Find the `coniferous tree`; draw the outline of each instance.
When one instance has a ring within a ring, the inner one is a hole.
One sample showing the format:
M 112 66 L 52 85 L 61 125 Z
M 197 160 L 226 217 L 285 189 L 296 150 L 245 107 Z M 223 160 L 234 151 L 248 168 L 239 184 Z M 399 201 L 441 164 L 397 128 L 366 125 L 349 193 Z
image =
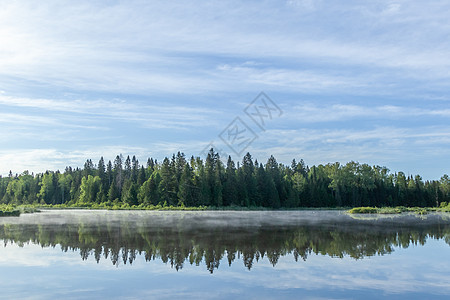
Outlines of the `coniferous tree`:
M 184 167 L 180 180 L 178 195 L 179 203 L 180 204 L 187 206 L 191 206 L 195 205 L 195 201 L 196 202 L 194 198 L 196 195 L 195 191 L 197 188 L 194 184 L 194 175 L 193 171 L 189 165 L 190 164 L 184 164 Z
M 248 198 L 249 205 L 254 206 L 255 206 L 258 201 L 258 196 L 256 182 L 255 173 L 255 169 L 254 164 L 252 160 L 252 156 L 248 153 L 244 156 L 243 160 L 241 170 L 242 168 L 243 181 L 244 179 L 246 193 Z
M 90 175 L 94 175 L 94 167 L 93 163 L 91 159 L 89 159 L 85 162 L 83 172 L 83 176 L 87 178 Z
M 222 196 L 222 185 L 221 174 L 223 169 L 219 154 L 214 152 L 215 151 L 211 148 L 206 158 L 205 162 L 205 166 L 207 185 L 210 192 L 209 193 L 210 197 L 209 202 L 214 206 L 222 206 L 223 199 Z
M 119 189 L 116 184 L 116 182 L 114 179 L 111 183 L 110 188 L 109 186 L 107 197 L 109 202 L 110 201 L 111 203 L 115 202 L 118 202 L 120 198 L 120 194 Z
M 177 181 L 179 182 L 181 178 L 183 171 L 184 173 L 184 168 L 186 164 L 185 154 L 183 153 L 178 152 L 175 159 L 175 172 Z
M 118 194 L 118 198 L 120 198 L 123 182 L 124 178 L 123 165 L 123 160 L 122 155 L 118 155 L 115 160 L 114 163 L 114 167 L 113 172 L 115 176 L 115 188 L 117 188 Z
M 114 179 L 113 167 L 111 161 L 109 160 L 107 165 L 106 172 L 106 183 L 105 187 L 109 189 L 110 185 L 112 184 L 112 182 Z
M 238 162 L 237 175 L 237 196 L 239 203 L 239 205 L 245 207 L 249 207 L 250 205 L 250 200 L 248 195 L 246 179 L 246 173 L 245 175 L 243 167 L 239 167 L 239 163 Z
M 277 208 L 286 203 L 280 203 L 280 199 L 283 200 L 287 198 L 286 192 L 282 184 L 281 172 L 278 164 L 275 158 L 271 155 L 266 164 L 266 170 L 268 177 L 268 183 L 271 187 L 269 193 L 272 194 L 277 193 L 277 195 L 270 198 L 271 200 L 271 207 Z M 272 185 L 274 185 L 274 189 L 273 190 Z
M 122 202 L 125 203 L 129 204 L 130 206 L 137 205 L 138 205 L 138 189 L 136 183 L 133 182 L 131 178 L 125 180 L 122 190 Z
M 139 169 L 139 162 L 133 154 L 131 165 L 131 178 L 134 183 L 138 182 L 137 181 Z
M 131 177 L 131 160 L 129 155 L 128 155 L 125 161 L 124 165 L 124 169 L 123 171 L 124 175 L 124 179 L 130 179 Z
M 141 166 L 141 168 L 139 170 L 137 178 L 137 185 L 140 186 L 147 180 L 146 175 L 146 174 L 145 170 L 143 166 Z
M 237 190 L 237 177 L 235 164 L 234 162 L 231 158 L 231 156 L 229 156 L 227 162 L 227 166 L 225 172 L 224 182 L 223 187 L 223 204 L 224 206 L 235 205 L 239 205 Z
M 199 204 L 208 206 L 211 205 L 211 192 L 209 180 L 207 176 L 203 162 L 200 158 L 198 158 L 197 163 L 198 170 L 196 171 L 198 172 L 197 185 L 195 186 L 199 187 L 200 191 Z
M 106 173 L 106 169 L 103 156 L 101 157 L 98 163 L 97 170 L 97 177 L 98 175 L 100 179 L 103 186 L 105 186 L 109 183 L 107 183 Z
M 177 188 L 178 184 L 176 180 L 174 165 L 174 160 L 172 160 L 172 164 L 166 156 L 161 166 L 160 177 L 161 175 L 161 180 L 159 184 L 159 193 L 161 196 L 161 201 L 169 205 L 176 205 L 178 201 L 177 200 Z
M 152 174 L 148 180 L 144 182 L 144 184 L 140 187 L 138 195 L 138 201 L 139 203 L 143 203 L 147 205 L 156 205 L 161 202 L 160 201 L 159 186 L 161 179 L 159 172 L 156 171 L 152 173 Z

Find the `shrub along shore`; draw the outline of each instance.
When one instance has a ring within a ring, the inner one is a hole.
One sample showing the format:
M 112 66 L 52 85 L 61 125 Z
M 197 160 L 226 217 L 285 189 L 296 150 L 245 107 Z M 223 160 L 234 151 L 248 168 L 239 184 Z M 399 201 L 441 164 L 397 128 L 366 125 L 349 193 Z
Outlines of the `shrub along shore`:
M 346 211 L 351 214 L 398 214 L 406 212 L 413 212 L 421 215 L 426 214 L 430 212 L 450 212 L 450 205 L 445 202 L 443 202 L 440 207 L 405 207 L 401 206 L 397 207 L 356 207 Z
M 249 211 L 274 210 L 263 207 L 241 207 L 237 206 L 223 207 L 202 206 L 196 207 L 174 206 L 170 206 L 165 203 L 164 205 L 155 205 L 146 206 L 142 205 L 136 206 L 135 205 L 131 206 L 125 203 L 125 204 L 109 206 L 102 204 L 92 204 L 80 206 L 74 205 L 58 204 L 54 205 L 50 204 L 36 204 L 15 206 L 11 205 L 0 204 L 0 217 L 11 216 L 19 216 L 23 213 L 31 213 L 40 212 L 41 209 L 81 209 L 104 210 L 140 210 L 163 211 Z M 282 208 L 276 210 L 284 210 L 288 211 L 297 210 L 340 210 L 352 214 L 395 214 L 408 213 L 412 212 L 420 215 L 424 215 L 433 212 L 450 212 L 450 204 L 442 203 L 441 207 L 405 207 L 401 206 L 397 207 L 357 207 L 349 209 L 347 208 L 330 208 L 326 207 L 320 208 L 307 208 L 309 207 L 290 209 Z

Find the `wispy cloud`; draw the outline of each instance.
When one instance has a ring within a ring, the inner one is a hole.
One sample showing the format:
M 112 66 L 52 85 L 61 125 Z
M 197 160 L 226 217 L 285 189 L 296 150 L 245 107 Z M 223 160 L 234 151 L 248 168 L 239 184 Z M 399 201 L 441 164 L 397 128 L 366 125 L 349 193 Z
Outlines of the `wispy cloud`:
M 332 104 L 320 105 L 309 102 L 305 102 L 300 105 L 294 105 L 292 109 L 288 111 L 288 117 L 294 119 L 300 122 L 312 123 L 317 122 L 325 122 L 348 121 L 351 119 L 382 119 L 386 120 L 390 119 L 394 119 L 398 120 L 423 116 L 428 117 L 437 117 L 450 118 L 450 109 L 422 108 L 411 106 L 384 105 L 378 106 L 346 104 Z
M 44 117 L 21 114 L 4 114 L 0 115 L 0 122 L 29 123 L 34 123 L 52 125 L 57 123 L 61 126 L 76 126 L 90 128 L 84 123 L 102 118 L 138 123 L 147 128 L 177 128 L 181 130 L 187 126 L 191 127 L 196 126 L 204 126 L 206 120 L 213 122 L 214 116 L 218 116 L 219 112 L 208 107 L 173 105 L 167 105 L 158 101 L 154 101 L 159 103 L 154 105 L 141 102 L 137 103 L 125 100 L 80 100 L 46 99 L 20 98 L 0 95 L 0 105 L 12 107 L 23 107 L 40 109 L 45 115 L 49 112 L 76 113 L 77 117 L 69 116 L 69 119 L 73 119 L 78 120 L 80 124 L 76 125 L 72 124 L 65 124 L 68 120 L 66 115 L 51 115 L 60 119 L 58 120 L 53 120 L 49 117 Z

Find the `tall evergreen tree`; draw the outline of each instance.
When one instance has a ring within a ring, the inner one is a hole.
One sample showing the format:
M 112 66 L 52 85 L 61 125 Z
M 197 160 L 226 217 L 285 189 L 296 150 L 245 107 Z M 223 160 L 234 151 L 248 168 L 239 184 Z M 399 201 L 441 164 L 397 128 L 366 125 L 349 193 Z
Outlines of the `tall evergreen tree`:
M 103 186 L 106 187 L 108 184 L 106 176 L 106 169 L 104 159 L 105 158 L 101 157 L 98 163 L 97 170 L 97 175 L 100 179 Z
M 111 185 L 114 178 L 114 176 L 112 164 L 110 160 L 109 160 L 107 165 L 106 172 L 106 183 L 105 187 L 109 189 L 110 184 Z
M 129 155 L 128 155 L 125 161 L 124 166 L 124 178 L 126 179 L 130 179 L 131 177 L 131 160 Z
M 123 165 L 123 159 L 122 155 L 117 155 L 114 161 L 114 167 L 113 171 L 115 176 L 115 188 L 117 189 L 119 197 L 117 198 L 120 198 L 123 182 L 124 178 Z
M 177 197 L 177 190 L 178 184 L 176 180 L 174 164 L 170 162 L 168 158 L 166 157 L 163 162 L 161 166 L 161 172 L 160 170 L 161 180 L 159 186 L 159 193 L 161 196 L 161 201 L 169 205 L 177 205 L 178 200 Z
M 258 201 L 258 196 L 256 183 L 255 172 L 255 168 L 253 163 L 252 156 L 248 152 L 244 157 L 242 163 L 242 171 L 243 179 L 245 184 L 245 188 L 249 203 L 249 205 L 255 206 Z
M 179 203 L 188 206 L 194 206 L 196 202 L 195 198 L 196 194 L 196 190 L 198 189 L 194 184 L 194 174 L 192 168 L 188 165 L 190 164 L 184 164 L 184 167 L 180 180 L 178 195 Z
M 138 202 L 141 203 L 148 205 L 156 205 L 160 202 L 160 198 L 159 187 L 161 179 L 159 172 L 156 171 L 152 173 L 152 174 L 148 180 L 144 182 L 144 184 L 140 187 L 138 195 Z
M 137 181 L 139 170 L 139 162 L 133 154 L 131 165 L 131 178 L 134 183 L 138 182 Z
M 224 206 L 235 205 L 239 205 L 237 190 L 237 177 L 235 164 L 234 162 L 231 158 L 231 156 L 229 156 L 227 161 L 227 165 L 226 167 L 223 188 L 223 204 Z

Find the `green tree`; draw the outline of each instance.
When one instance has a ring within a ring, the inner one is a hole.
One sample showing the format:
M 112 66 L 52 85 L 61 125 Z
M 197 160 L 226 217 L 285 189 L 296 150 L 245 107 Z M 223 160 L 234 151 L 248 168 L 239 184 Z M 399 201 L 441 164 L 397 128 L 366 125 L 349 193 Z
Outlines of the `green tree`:
M 161 180 L 159 184 L 159 193 L 161 197 L 161 201 L 164 203 L 165 202 L 170 205 L 177 205 L 178 200 L 177 195 L 178 182 L 177 182 L 175 173 L 174 164 L 170 162 L 167 156 L 162 163 L 160 172 Z
M 122 195 L 122 201 L 123 203 L 127 203 L 131 206 L 136 205 L 138 205 L 138 189 L 137 184 L 133 182 L 131 178 L 130 179 L 126 179 L 123 186 Z
M 236 169 L 234 161 L 231 158 L 231 156 L 229 156 L 227 162 L 227 166 L 225 172 L 224 182 L 223 187 L 223 204 L 224 206 L 235 205 L 239 205 L 237 190 L 237 186 Z
M 37 196 L 43 204 L 52 204 L 54 201 L 54 196 L 55 190 L 53 178 L 53 173 L 47 171 L 43 176 L 42 179 L 41 184 L 41 188 Z
M 101 180 L 101 182 L 104 187 L 108 186 L 109 188 L 109 183 L 106 174 L 106 168 L 105 164 L 104 159 L 105 158 L 101 157 L 98 163 L 97 171 L 97 175 Z
M 158 171 L 154 171 L 148 180 L 144 182 L 144 184 L 140 187 L 138 195 L 138 201 L 139 203 L 143 203 L 147 205 L 152 204 L 150 205 L 155 205 L 159 203 L 160 201 L 159 186 L 161 179 L 161 178 Z
M 184 167 L 180 180 L 178 195 L 179 203 L 181 205 L 191 206 L 195 205 L 196 200 L 195 202 L 196 190 L 199 189 L 195 186 L 194 179 L 194 174 L 192 168 L 188 165 L 190 164 L 184 164 Z
M 245 188 L 249 203 L 249 205 L 254 206 L 255 206 L 258 201 L 259 201 L 258 197 L 256 180 L 255 175 L 255 169 L 251 154 L 247 153 L 244 157 L 242 163 L 242 179 L 245 184 Z
M 97 199 L 98 194 L 100 191 L 101 185 L 101 181 L 100 177 L 96 176 L 88 175 L 88 178 L 84 177 L 82 178 L 82 182 L 80 188 L 80 196 L 77 202 L 77 204 L 82 204 L 95 203 Z

